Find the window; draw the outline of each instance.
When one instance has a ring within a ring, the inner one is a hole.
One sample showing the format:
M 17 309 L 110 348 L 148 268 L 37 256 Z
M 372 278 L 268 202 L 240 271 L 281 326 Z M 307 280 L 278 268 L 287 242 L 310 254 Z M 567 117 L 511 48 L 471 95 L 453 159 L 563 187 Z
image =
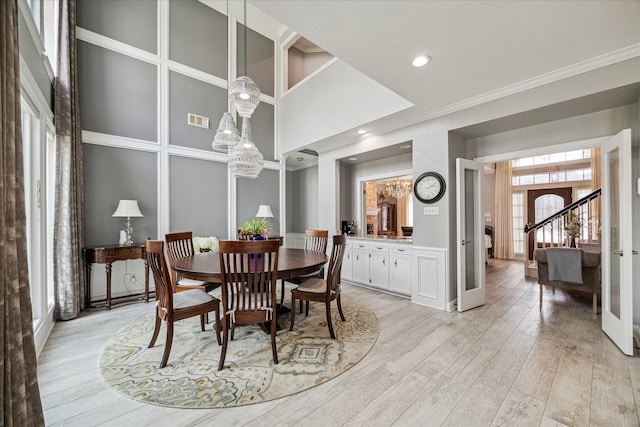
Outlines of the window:
M 546 172 L 523 175 L 516 175 L 512 176 L 512 186 L 524 186 L 528 185 L 552 183 L 569 182 L 591 180 L 592 171 L 590 167 L 588 168 L 576 169 L 563 171 L 551 172 Z
M 581 150 L 543 155 L 512 160 L 512 168 L 535 166 L 540 165 L 545 165 L 569 161 L 578 160 L 590 159 L 591 155 L 591 149 L 581 149 Z
M 547 195 L 543 195 L 535 199 L 535 224 L 554 214 L 564 208 L 564 199 L 558 195 L 548 194 Z M 549 226 L 545 226 L 537 230 L 536 235 L 538 242 L 546 242 L 561 243 L 562 233 L 558 232 L 558 230 L 552 230 L 549 223 Z
M 512 229 L 513 249 L 514 255 L 524 255 L 525 251 L 524 242 L 525 242 L 524 225 L 524 192 L 514 192 L 512 194 Z
M 21 99 L 22 123 L 23 158 L 25 201 L 27 253 L 29 269 L 29 278 L 34 326 L 43 318 L 42 302 L 45 297 L 42 287 L 35 284 L 42 282 L 39 276 L 41 261 L 37 248 L 41 248 L 40 241 L 40 214 L 39 210 L 40 202 L 39 197 L 40 173 L 39 162 L 41 133 L 40 135 L 41 124 L 37 110 L 23 95 Z

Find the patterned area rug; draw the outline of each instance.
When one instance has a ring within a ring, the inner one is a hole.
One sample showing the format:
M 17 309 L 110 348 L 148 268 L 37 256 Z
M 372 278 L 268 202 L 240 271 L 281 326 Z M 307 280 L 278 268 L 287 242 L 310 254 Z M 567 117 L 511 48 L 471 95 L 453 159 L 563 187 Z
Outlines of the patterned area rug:
M 327 328 L 324 306 L 311 303 L 309 318 L 297 313 L 294 332 L 288 330 L 290 313 L 283 313 L 278 320 L 284 329 L 277 332 L 278 364 L 273 363 L 269 336 L 256 326 L 240 326 L 236 328 L 234 340 L 229 342 L 224 370 L 217 371 L 221 347 L 217 345 L 210 323 L 202 333 L 197 317 L 176 322 L 173 343 L 167 367 L 158 369 L 164 348 L 166 330 L 164 324 L 154 348 L 147 349 L 152 333 L 154 319 L 151 314 L 139 318 L 117 333 L 105 346 L 99 360 L 99 367 L 105 383 L 114 390 L 134 400 L 163 406 L 185 408 L 217 408 L 239 406 L 272 400 L 303 391 L 336 377 L 360 361 L 374 345 L 379 333 L 378 321 L 371 309 L 352 298 L 343 295 L 343 306 L 346 322 L 341 321 L 334 302 L 332 306 L 333 324 L 337 339 L 331 339 Z

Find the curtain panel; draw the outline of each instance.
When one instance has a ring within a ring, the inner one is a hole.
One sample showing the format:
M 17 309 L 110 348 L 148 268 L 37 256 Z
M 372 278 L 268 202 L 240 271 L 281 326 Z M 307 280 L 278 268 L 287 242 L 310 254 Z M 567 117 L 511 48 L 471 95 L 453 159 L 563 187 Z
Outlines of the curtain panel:
M 75 319 L 79 314 L 84 296 L 84 281 L 82 251 L 84 243 L 83 153 L 79 107 L 76 37 L 76 0 L 60 0 L 57 78 L 55 82 L 56 157 L 56 182 L 54 228 L 54 274 L 55 318 L 61 320 Z
M 2 0 L 0 4 L 0 203 L 0 265 L 2 269 L 0 289 L 0 347 L 2 368 L 0 374 L 0 398 L 2 402 L 1 426 L 44 426 L 44 420 L 37 378 L 37 362 L 33 331 L 32 310 L 30 298 L 27 256 L 26 223 L 20 97 L 18 27 L 18 9 L 17 0 Z
M 512 191 L 512 170 L 510 161 L 496 163 L 495 198 L 495 217 L 494 240 L 494 257 L 501 259 L 513 259 L 514 255 L 513 244 L 513 227 L 512 214 L 513 210 Z

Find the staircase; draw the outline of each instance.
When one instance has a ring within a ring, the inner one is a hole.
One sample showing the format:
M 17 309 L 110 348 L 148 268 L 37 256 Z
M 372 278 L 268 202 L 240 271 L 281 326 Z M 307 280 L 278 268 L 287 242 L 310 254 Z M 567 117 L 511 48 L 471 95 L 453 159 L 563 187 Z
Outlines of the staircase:
M 570 246 L 571 242 L 566 238 L 564 228 L 572 214 L 576 215 L 582 224 L 580 238 L 575 241 L 576 246 L 580 247 L 584 250 L 590 252 L 600 252 L 600 230 L 599 209 L 601 189 L 598 189 L 534 225 L 529 224 L 525 225 L 524 230 L 526 236 L 525 240 L 527 243 L 533 234 L 534 248 L 541 248 Z M 525 276 L 537 278 L 537 267 L 529 248 L 530 244 L 526 244 Z

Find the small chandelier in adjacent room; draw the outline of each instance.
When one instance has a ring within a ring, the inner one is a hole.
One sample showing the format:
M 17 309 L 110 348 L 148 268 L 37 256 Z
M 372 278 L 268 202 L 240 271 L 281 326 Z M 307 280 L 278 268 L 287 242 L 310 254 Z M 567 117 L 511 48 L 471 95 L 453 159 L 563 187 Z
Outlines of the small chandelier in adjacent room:
M 239 143 L 231 152 L 227 161 L 230 170 L 234 176 L 253 179 L 258 176 L 263 167 L 264 161 L 263 156 L 252 141 L 252 134 L 249 119 L 243 118 L 242 135 Z
M 412 186 L 411 181 L 405 180 L 400 180 L 398 177 L 394 180 L 387 182 L 385 191 L 388 196 L 398 199 L 405 196 L 411 192 Z

